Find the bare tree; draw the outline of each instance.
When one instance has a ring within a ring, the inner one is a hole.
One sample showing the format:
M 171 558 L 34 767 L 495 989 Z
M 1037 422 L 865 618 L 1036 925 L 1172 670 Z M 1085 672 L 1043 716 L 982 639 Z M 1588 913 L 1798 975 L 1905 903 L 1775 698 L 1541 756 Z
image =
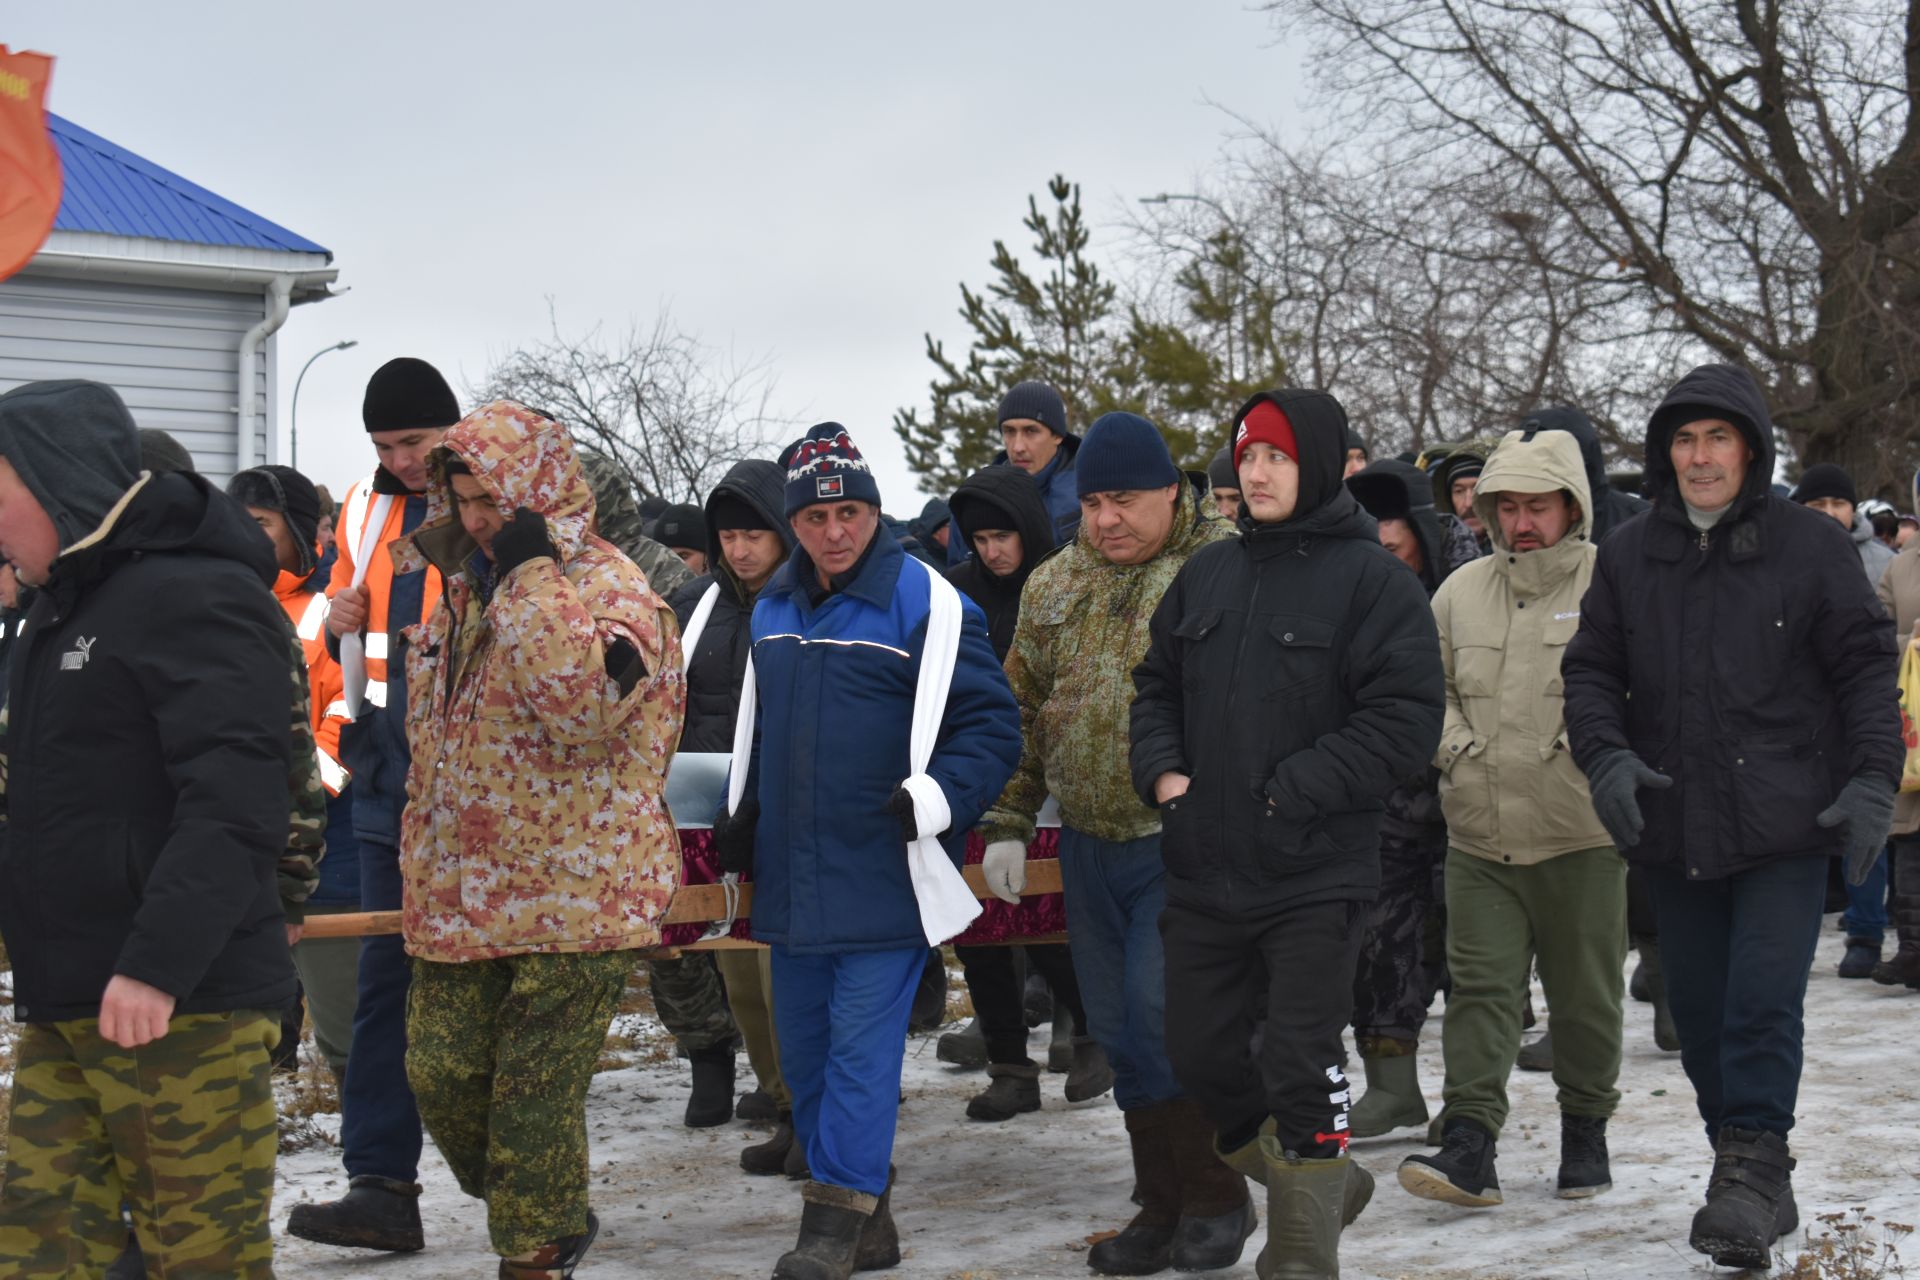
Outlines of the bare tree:
M 679 330 L 664 307 L 649 327 L 632 323 L 621 338 L 609 338 L 599 324 L 577 338 L 564 335 L 549 301 L 549 338 L 517 349 L 496 360 L 477 394 L 480 399 L 508 398 L 542 410 L 569 427 L 577 439 L 616 460 L 641 495 L 658 495 L 672 501 L 701 503 L 733 463 L 763 452 L 782 423 L 767 413 L 774 380 L 764 361 L 739 362 Z
M 1863 491 L 1888 491 L 1910 467 L 1920 437 L 1915 380 L 1920 373 L 1920 271 L 1916 271 L 1916 215 L 1920 215 L 1920 0 L 1535 0 L 1273 0 L 1283 27 L 1310 32 L 1336 108 L 1362 109 L 1399 162 L 1523 185 L 1543 200 L 1557 230 L 1583 252 L 1546 259 L 1553 270 L 1596 279 L 1598 263 L 1635 288 L 1643 324 L 1752 371 L 1768 391 L 1787 442 L 1804 462 L 1834 461 L 1850 469 Z

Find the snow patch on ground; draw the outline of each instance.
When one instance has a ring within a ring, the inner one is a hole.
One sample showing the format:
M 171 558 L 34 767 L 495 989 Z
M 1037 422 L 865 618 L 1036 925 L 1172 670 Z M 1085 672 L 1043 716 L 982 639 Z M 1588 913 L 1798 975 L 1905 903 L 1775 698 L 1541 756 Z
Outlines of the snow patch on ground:
M 1614 1190 L 1583 1203 L 1553 1197 L 1559 1125 L 1550 1076 L 1516 1071 L 1510 1085 L 1514 1113 L 1498 1150 L 1504 1206 L 1475 1212 L 1414 1199 L 1392 1176 L 1401 1157 L 1424 1149 L 1419 1132 L 1354 1144 L 1357 1155 L 1380 1179 L 1374 1202 L 1343 1239 L 1342 1274 L 1351 1280 L 1572 1280 L 1710 1276 L 1715 1270 L 1685 1242 L 1712 1161 L 1678 1057 L 1653 1047 L 1651 1006 L 1628 1002 L 1621 1110 L 1610 1127 Z M 899 1171 L 895 1213 L 904 1239 L 899 1276 L 934 1280 L 1083 1280 L 1088 1237 L 1124 1224 L 1132 1178 L 1124 1129 L 1110 1098 L 1068 1106 L 1061 1074 L 1043 1076 L 1044 1109 L 998 1126 L 968 1121 L 963 1107 L 986 1077 L 939 1063 L 931 1034 L 908 1044 L 896 1159 Z M 580 1277 L 763 1278 L 794 1240 L 800 1208 L 797 1183 L 742 1175 L 736 1155 L 767 1132 L 738 1123 L 699 1132 L 682 1127 L 687 1068 L 671 1061 L 603 1072 L 594 1083 L 589 1106 L 594 1204 L 603 1226 Z M 1920 1222 L 1920 1077 L 1911 1068 L 1920 994 L 1834 976 L 1842 941 L 1827 921 L 1807 1000 L 1807 1061 L 1793 1140 L 1802 1228 L 1817 1226 L 1817 1215 L 1860 1207 L 1882 1221 Z M 440 1280 L 492 1274 L 483 1207 L 463 1196 L 430 1145 L 423 1170 L 427 1252 L 392 1259 L 279 1237 L 277 1267 L 284 1276 Z M 333 1198 L 346 1189 L 336 1150 L 320 1146 L 281 1157 L 275 1227 L 296 1203 Z M 1436 1015 L 1420 1065 L 1430 1104 L 1437 1106 L 1442 1074 Z M 1237 1267 L 1214 1275 L 1250 1280 L 1264 1224 Z M 1046 1028 L 1034 1035 L 1033 1056 L 1044 1063 Z

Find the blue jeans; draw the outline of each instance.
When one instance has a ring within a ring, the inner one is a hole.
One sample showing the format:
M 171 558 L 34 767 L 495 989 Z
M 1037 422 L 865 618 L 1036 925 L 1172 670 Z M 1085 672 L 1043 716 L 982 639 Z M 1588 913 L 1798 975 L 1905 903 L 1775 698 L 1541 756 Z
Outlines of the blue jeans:
M 417 1181 L 423 1139 L 421 1123 L 405 1070 L 406 1005 L 411 969 L 400 935 L 364 938 L 359 961 L 357 1000 L 341 1100 L 344 1165 L 349 1177 L 371 1175 L 407 1182 Z M 400 909 L 402 892 L 397 848 L 362 838 L 359 851 L 362 909 L 369 911 Z
M 879 1196 L 886 1190 L 897 1119 L 900 1083 L 911 1006 L 927 956 L 927 948 L 796 955 L 777 943 L 772 947 L 771 973 L 781 1072 L 792 1095 L 792 1118 L 796 1140 L 803 1145 L 813 1181 Z
M 1167 1056 L 1165 1032 L 1165 963 L 1159 923 L 1166 901 L 1159 835 L 1120 843 L 1105 841 L 1062 827 L 1058 853 L 1075 970 L 1087 1019 L 1087 1031 L 1103 1047 L 1115 1076 L 1114 1097 L 1122 1112 L 1173 1101 L 1185 1096 Z
M 1889 875 L 1889 854 L 1884 848 L 1864 883 L 1858 885 L 1846 884 L 1848 906 L 1842 917 L 1842 925 L 1849 939 L 1859 939 L 1875 944 L 1883 942 L 1888 919 L 1887 898 Z
M 1779 859 L 1723 879 L 1691 882 L 1683 870 L 1667 867 L 1648 868 L 1671 1011 L 1682 1043 L 1682 1060 L 1711 1142 L 1724 1126 L 1786 1135 L 1792 1128 L 1803 1059 L 1803 1002 L 1824 908 L 1828 857 L 1814 855 Z

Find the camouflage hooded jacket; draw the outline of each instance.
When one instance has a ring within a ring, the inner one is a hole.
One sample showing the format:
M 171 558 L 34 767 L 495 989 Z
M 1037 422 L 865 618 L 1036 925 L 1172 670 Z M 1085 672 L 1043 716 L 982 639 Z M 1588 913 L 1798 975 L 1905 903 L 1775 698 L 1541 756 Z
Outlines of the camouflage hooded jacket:
M 986 841 L 1032 841 L 1035 817 L 1049 792 L 1059 801 L 1062 825 L 1102 840 L 1126 841 L 1158 832 L 1160 816 L 1137 798 L 1129 772 L 1129 714 L 1135 691 L 1132 671 L 1144 658 L 1150 641 L 1149 620 L 1171 581 L 1192 554 L 1206 544 L 1235 537 L 1232 525 L 1201 512 L 1193 486 L 1182 484 L 1171 537 L 1158 555 L 1140 566 L 1113 565 L 1095 549 L 1084 523 L 1074 542 L 1051 555 L 1035 569 L 1022 593 L 1020 614 L 1005 668 L 1021 712 L 1024 751 L 1016 773 L 979 826 Z
M 434 961 L 469 961 L 523 953 L 597 951 L 653 945 L 680 872 L 679 841 L 664 804 L 664 775 L 682 727 L 685 693 L 674 616 L 632 563 L 609 543 L 587 532 L 594 514 L 593 498 L 565 428 L 515 403 L 494 401 L 450 428 L 437 454 L 427 520 L 413 536 L 394 543 L 394 562 L 403 573 L 431 560 L 445 576 L 446 592 L 427 622 L 405 629 L 410 768 L 402 831 L 403 931 L 410 954 Z M 449 456 L 462 459 L 505 514 L 523 506 L 543 516 L 560 558 L 529 559 L 486 590 L 492 569 L 455 517 L 444 467 Z M 643 671 L 609 674 L 606 653 L 623 642 L 638 654 Z

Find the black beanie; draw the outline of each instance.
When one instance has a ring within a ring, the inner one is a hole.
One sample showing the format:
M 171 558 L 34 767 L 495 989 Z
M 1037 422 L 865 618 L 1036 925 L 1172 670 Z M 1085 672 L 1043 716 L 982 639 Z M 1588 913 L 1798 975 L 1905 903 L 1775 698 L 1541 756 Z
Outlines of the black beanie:
M 982 530 L 1020 531 L 1020 527 L 1013 513 L 991 496 L 971 489 L 963 496 L 963 500 L 953 505 L 953 516 L 968 547 L 972 546 L 975 535 Z M 1027 560 L 1037 559 L 1037 548 L 1035 553 L 1029 553 Z
M 118 394 L 103 383 L 77 380 L 30 382 L 0 395 L 0 456 L 8 461 L 54 525 L 63 551 L 93 533 L 138 477 L 141 467 L 135 423 Z
M 731 493 L 719 493 L 710 499 L 708 506 L 708 519 L 713 530 L 775 531 L 774 527 L 762 513 L 749 502 Z
M 1048 428 L 1054 435 L 1064 437 L 1068 434 L 1066 410 L 1063 400 L 1059 393 L 1047 384 L 1037 381 L 1024 381 L 1015 385 L 1002 400 L 998 409 L 997 422 L 1002 423 L 1015 419 L 1038 421 Z
M 654 523 L 650 535 L 655 541 L 671 549 L 691 549 L 705 554 L 708 549 L 707 529 L 704 514 L 699 507 L 681 504 L 667 507 Z
M 277 511 L 285 517 L 301 550 L 303 573 L 311 570 L 321 505 L 316 488 L 308 478 L 292 468 L 280 465 L 266 465 L 238 473 L 226 485 L 226 493 L 244 507 Z
M 1364 439 L 1357 430 L 1350 426 L 1345 429 L 1344 440 L 1344 448 L 1348 451 L 1359 450 L 1363 456 L 1370 460 L 1370 451 Z
M 1833 464 L 1817 464 L 1806 468 L 1790 495 L 1794 502 L 1803 504 L 1818 498 L 1838 498 L 1857 506 L 1856 488 L 1849 474 L 1842 468 Z
M 1223 447 L 1213 457 L 1207 467 L 1209 482 L 1213 489 L 1238 489 L 1240 485 L 1234 463 L 1231 447 Z
M 370 377 L 363 401 L 363 424 L 368 432 L 451 427 L 461 418 L 457 400 L 439 371 L 425 361 L 411 357 L 398 357 L 384 364 Z
M 154 428 L 139 428 L 138 433 L 141 468 L 156 475 L 179 473 L 193 474 L 197 470 L 191 454 L 175 437 L 163 430 Z

